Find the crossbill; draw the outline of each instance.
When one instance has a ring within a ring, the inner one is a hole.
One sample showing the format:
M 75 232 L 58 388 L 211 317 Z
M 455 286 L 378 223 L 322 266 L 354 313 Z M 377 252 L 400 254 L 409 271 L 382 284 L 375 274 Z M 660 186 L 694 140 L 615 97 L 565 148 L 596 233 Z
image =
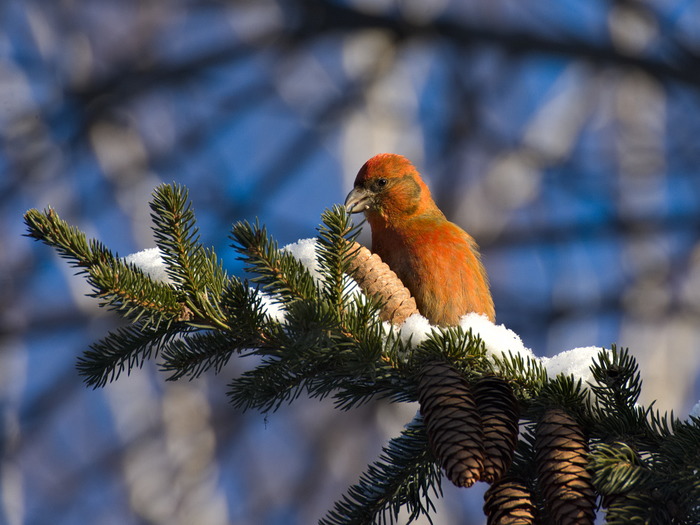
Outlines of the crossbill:
M 448 220 L 432 199 L 430 191 L 415 168 L 405 157 L 394 154 L 380 154 L 369 159 L 358 172 L 353 189 L 346 198 L 345 205 L 349 213 L 364 213 L 371 228 L 371 251 L 379 255 L 398 276 L 414 297 L 419 311 L 433 324 L 444 326 L 457 325 L 461 316 L 473 312 L 486 315 L 491 321 L 495 321 L 495 311 L 487 277 L 475 240 L 461 228 Z

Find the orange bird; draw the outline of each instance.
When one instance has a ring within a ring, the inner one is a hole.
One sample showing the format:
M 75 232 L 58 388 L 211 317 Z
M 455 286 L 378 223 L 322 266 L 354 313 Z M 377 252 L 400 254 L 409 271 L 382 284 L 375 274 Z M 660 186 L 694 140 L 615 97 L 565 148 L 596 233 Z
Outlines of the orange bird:
M 487 275 L 481 261 L 476 242 L 469 234 L 447 219 L 434 202 L 428 188 L 413 165 L 405 157 L 395 154 L 379 154 L 367 161 L 358 172 L 353 189 L 346 198 L 345 205 L 349 213 L 364 212 L 372 232 L 372 250 L 394 271 L 415 298 L 419 310 L 433 325 L 457 325 L 460 317 L 471 312 L 485 314 L 491 321 L 495 320 L 494 304 L 490 293 Z

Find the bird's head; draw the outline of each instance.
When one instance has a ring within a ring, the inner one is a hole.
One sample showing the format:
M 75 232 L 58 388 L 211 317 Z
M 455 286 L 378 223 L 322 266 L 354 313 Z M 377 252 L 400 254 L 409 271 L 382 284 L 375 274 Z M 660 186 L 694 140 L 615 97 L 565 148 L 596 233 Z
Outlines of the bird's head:
M 373 157 L 366 162 L 359 171 L 355 180 L 353 189 L 348 195 L 345 202 L 346 209 L 351 213 L 359 213 L 364 212 L 372 226 L 380 221 L 387 224 L 414 216 L 429 213 L 441 213 L 433 201 L 428 188 L 413 165 L 405 157 L 395 154 L 381 154 Z

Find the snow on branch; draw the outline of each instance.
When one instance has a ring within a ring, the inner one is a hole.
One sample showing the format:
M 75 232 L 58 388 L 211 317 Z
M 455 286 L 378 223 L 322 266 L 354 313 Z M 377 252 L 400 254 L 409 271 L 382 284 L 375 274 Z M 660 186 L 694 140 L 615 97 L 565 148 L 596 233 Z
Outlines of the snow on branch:
M 584 388 L 593 380 L 590 366 L 602 348 L 592 346 L 570 349 L 550 357 L 537 357 L 531 349 L 526 347 L 519 336 L 502 324 L 494 324 L 485 316 L 471 312 L 460 319 L 460 327 L 466 332 L 471 332 L 483 341 L 488 355 L 502 357 L 510 353 L 521 357 L 534 359 L 543 365 L 549 377 L 553 378 L 560 374 L 572 376 L 576 380 L 580 379 Z M 442 328 L 430 324 L 428 320 L 416 311 L 392 327 L 398 331 L 403 342 L 415 346 L 426 340 L 432 332 Z M 138 267 L 154 280 L 172 284 L 158 248 L 151 248 L 126 256 L 124 261 Z M 306 267 L 315 281 L 322 279 L 316 254 L 317 246 L 317 238 L 307 238 L 284 246 L 282 250 L 290 253 Z M 265 312 L 280 322 L 284 320 L 285 312 L 270 294 L 258 291 Z M 353 278 L 348 277 L 351 282 L 350 293 L 364 294 Z M 700 402 L 695 410 L 700 414 Z M 387 322 L 387 330 L 392 328 Z

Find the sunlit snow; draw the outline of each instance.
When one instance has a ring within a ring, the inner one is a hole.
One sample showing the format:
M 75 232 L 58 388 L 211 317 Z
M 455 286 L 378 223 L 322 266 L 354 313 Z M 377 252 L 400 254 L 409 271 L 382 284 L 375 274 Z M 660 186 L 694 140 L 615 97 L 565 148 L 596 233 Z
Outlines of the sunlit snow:
M 477 335 L 483 340 L 487 353 L 499 357 L 509 354 L 538 360 L 545 368 L 549 377 L 554 377 L 559 374 L 572 375 L 576 380 L 581 379 L 584 387 L 592 380 L 590 366 L 602 348 L 589 346 L 564 351 L 552 357 L 536 357 L 532 350 L 526 347 L 519 336 L 502 324 L 498 325 L 493 323 L 485 316 L 471 312 L 460 319 L 460 327 Z M 156 281 L 168 283 L 172 282 L 167 274 L 165 265 L 158 248 L 151 248 L 130 255 L 124 258 L 125 262 L 133 264 Z M 322 280 L 316 255 L 316 238 L 308 238 L 289 244 L 281 249 L 290 253 L 306 267 L 317 282 Z M 402 341 L 415 346 L 426 340 L 433 330 L 441 329 L 430 324 L 426 318 L 418 314 L 413 314 L 398 329 Z M 266 312 L 279 322 L 284 322 L 284 310 L 269 293 L 259 292 L 261 303 Z M 351 293 L 361 293 L 352 279 L 348 278 L 348 288 Z M 700 401 L 690 414 L 700 417 Z

